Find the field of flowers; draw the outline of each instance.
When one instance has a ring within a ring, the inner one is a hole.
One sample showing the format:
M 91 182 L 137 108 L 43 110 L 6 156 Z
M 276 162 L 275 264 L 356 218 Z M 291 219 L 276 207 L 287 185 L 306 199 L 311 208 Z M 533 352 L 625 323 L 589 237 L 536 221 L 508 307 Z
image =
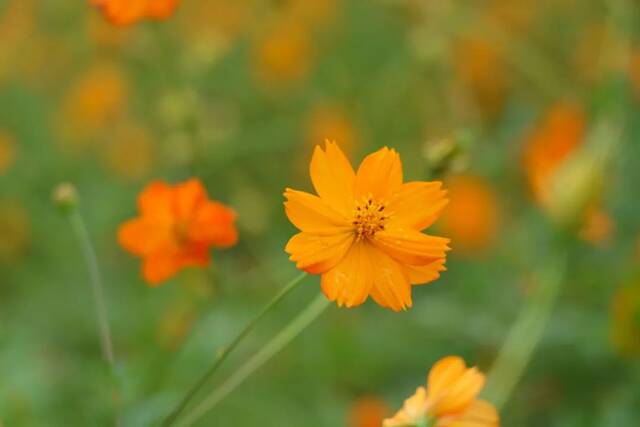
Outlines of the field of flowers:
M 633 427 L 640 425 L 640 6 L 636 0 L 84 0 L 74 1 L 0 0 L 0 427 L 86 426 L 369 427 Z

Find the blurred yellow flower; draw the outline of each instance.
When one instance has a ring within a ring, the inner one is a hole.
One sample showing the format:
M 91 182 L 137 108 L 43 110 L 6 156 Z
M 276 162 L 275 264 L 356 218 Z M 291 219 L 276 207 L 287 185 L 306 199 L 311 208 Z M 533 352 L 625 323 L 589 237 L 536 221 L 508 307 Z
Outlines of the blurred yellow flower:
M 8 0 L 0 9 L 0 54 L 0 83 L 6 76 L 15 73 L 16 61 L 20 61 L 24 56 L 24 50 L 33 35 L 35 31 L 35 14 L 36 4 L 34 0 Z
M 623 355 L 635 357 L 640 356 L 640 286 L 636 283 L 633 285 L 619 288 L 613 295 L 611 303 L 611 327 L 610 334 L 612 342 L 616 349 Z
M 19 258 L 25 254 L 28 249 L 31 242 L 31 224 L 28 212 L 19 201 L 5 199 L 0 201 L 0 261 L 5 261 L 9 262 Z
M 629 63 L 629 75 L 635 94 L 636 98 L 640 100 L 640 47 L 637 47 L 632 50 Z
M 327 26 L 329 22 L 335 18 L 338 11 L 342 4 L 343 0 L 324 0 L 320 1 L 314 0 L 292 0 L 288 2 L 286 12 L 292 18 L 304 23 L 308 26 L 315 28 L 322 28 Z
M 454 46 L 453 57 L 454 70 L 458 79 L 462 85 L 468 89 L 480 112 L 485 119 L 493 119 L 502 112 L 506 99 L 509 83 L 502 51 L 498 45 L 475 34 L 470 34 L 459 39 Z
M 380 427 L 385 417 L 389 416 L 389 410 L 385 401 L 379 397 L 373 396 L 364 396 L 359 398 L 351 405 L 348 417 L 347 426 L 350 427 Z
M 341 148 L 347 153 L 353 153 L 357 145 L 358 135 L 352 121 L 341 107 L 333 105 L 320 105 L 312 110 L 307 119 L 306 133 L 308 142 L 311 147 L 319 146 L 327 139 L 336 141 L 340 141 Z
M 285 208 L 288 218 L 301 232 L 292 237 L 286 246 L 286 251 L 299 268 L 311 274 L 321 274 L 321 287 L 327 298 L 341 306 L 352 307 L 362 304 L 370 295 L 379 305 L 398 311 L 412 306 L 411 285 L 428 283 L 438 278 L 444 266 L 449 239 L 427 235 L 421 232 L 436 221 L 447 202 L 440 182 L 403 182 L 402 165 L 397 151 L 385 147 L 365 157 L 356 173 L 336 142 L 327 142 L 324 150 L 319 146 L 315 149 L 310 166 L 311 180 L 319 196 L 287 188 L 285 192 Z
M 13 165 L 15 161 L 17 153 L 17 145 L 15 139 L 10 135 L 4 132 L 0 131 L 0 176 L 6 174 Z
M 113 64 L 105 63 L 97 63 L 84 73 L 73 85 L 67 93 L 62 106 L 62 129 L 66 138 L 75 143 L 82 142 L 95 136 L 111 124 L 123 113 L 128 99 L 128 85 L 125 77 L 119 67 Z
M 178 5 L 180 0 L 89 0 L 90 4 L 94 5 L 100 9 L 105 17 L 114 25 L 129 25 L 144 19 L 162 20 L 172 16 Z
M 476 252 L 486 248 L 494 242 L 499 224 L 499 212 L 497 194 L 488 182 L 479 176 L 467 175 L 458 175 L 447 180 L 447 186 L 451 202 L 443 214 L 441 225 L 442 232 L 451 238 L 454 250 L 464 253 Z
M 157 148 L 154 143 L 146 128 L 134 123 L 124 123 L 116 127 L 114 134 L 105 143 L 105 155 L 103 159 L 108 169 L 120 177 L 132 181 L 139 180 L 149 175 L 154 165 L 155 155 Z
M 309 30 L 298 23 L 288 19 L 278 19 L 265 31 L 260 33 L 254 42 L 254 62 L 259 79 L 270 87 L 297 81 L 304 77 L 310 68 L 312 51 Z
M 537 202 L 546 207 L 550 201 L 553 180 L 558 171 L 576 149 L 582 145 L 586 130 L 586 117 L 582 110 L 573 104 L 565 103 L 558 103 L 553 106 L 542 121 L 526 139 L 523 160 L 524 169 L 532 192 Z
M 500 423 L 498 414 L 495 408 L 488 402 L 476 399 L 485 382 L 485 376 L 475 368 L 467 368 L 464 360 L 456 356 L 447 356 L 436 363 L 429 373 L 427 380 L 427 387 L 422 386 L 417 389 L 415 394 L 405 401 L 403 407 L 391 418 L 384 420 L 383 427 L 414 427 L 420 425 L 433 425 L 437 427 L 498 427 Z

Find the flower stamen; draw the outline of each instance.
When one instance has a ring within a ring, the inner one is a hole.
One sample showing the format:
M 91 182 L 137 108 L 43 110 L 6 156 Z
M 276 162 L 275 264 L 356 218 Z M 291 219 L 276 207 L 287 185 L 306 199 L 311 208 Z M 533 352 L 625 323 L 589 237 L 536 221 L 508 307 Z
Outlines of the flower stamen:
M 361 201 L 356 204 L 352 223 L 356 236 L 356 241 L 361 241 L 367 238 L 372 238 L 376 233 L 385 229 L 385 225 L 390 215 L 384 211 L 387 207 L 385 201 L 374 201 L 372 195 L 368 195 L 363 197 Z

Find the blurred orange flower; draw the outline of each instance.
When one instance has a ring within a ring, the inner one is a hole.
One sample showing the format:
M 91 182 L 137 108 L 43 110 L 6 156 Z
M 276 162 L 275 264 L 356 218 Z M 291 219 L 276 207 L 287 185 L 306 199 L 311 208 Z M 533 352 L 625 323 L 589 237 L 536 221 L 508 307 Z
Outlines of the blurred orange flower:
M 612 342 L 615 347 L 621 354 L 629 356 L 640 356 L 640 287 L 637 283 L 633 285 L 620 288 L 614 293 L 611 304 L 611 314 L 612 318 L 610 335 Z
M 499 46 L 474 34 L 462 38 L 456 43 L 453 55 L 455 71 L 458 79 L 469 91 L 483 116 L 489 120 L 502 113 L 508 90 L 508 77 L 502 51 Z
M 177 7 L 180 0 L 89 0 L 91 4 L 98 7 L 109 21 L 115 25 L 129 25 L 137 22 L 143 19 L 148 19 L 161 20 L 166 19 L 172 15 Z
M 566 103 L 559 103 L 553 106 L 542 122 L 527 139 L 523 159 L 525 172 L 535 199 L 543 206 L 548 206 L 554 176 L 571 155 L 583 142 L 586 130 L 586 116 L 577 106 Z
M 398 311 L 412 306 L 411 285 L 428 283 L 438 278 L 444 266 L 449 240 L 420 233 L 436 221 L 447 202 L 440 182 L 403 182 L 402 165 L 397 151 L 385 147 L 365 158 L 356 172 L 336 143 L 327 141 L 324 151 L 319 145 L 315 149 L 310 166 L 311 180 L 319 196 L 290 189 L 285 190 L 285 208 L 288 218 L 301 232 L 291 238 L 286 246 L 286 251 L 299 268 L 312 274 L 321 274 L 321 287 L 327 298 L 341 306 L 352 307 L 361 304 L 370 296 L 380 305 Z
M 157 148 L 147 130 L 143 127 L 134 123 L 124 123 L 116 128 L 114 134 L 106 144 L 103 159 L 107 167 L 118 176 L 127 180 L 135 181 L 143 178 L 150 173 L 154 164 Z
M 604 246 L 610 241 L 615 229 L 615 224 L 609 213 L 602 209 L 591 208 L 587 210 L 584 223 L 579 234 L 582 239 L 594 245 Z
M 62 125 L 65 136 L 74 140 L 79 140 L 92 137 L 117 118 L 125 107 L 128 96 L 128 87 L 127 82 L 120 68 L 114 64 L 106 63 L 97 63 L 88 70 L 70 89 L 63 103 L 62 110 L 63 114 Z
M 380 427 L 384 419 L 389 413 L 388 408 L 384 400 L 374 396 L 366 396 L 357 399 L 353 404 L 350 409 L 347 426 L 350 427 Z
M 154 182 L 147 186 L 138 198 L 139 217 L 123 224 L 118 231 L 119 242 L 128 251 L 143 258 L 143 276 L 150 285 L 155 286 L 173 276 L 180 270 L 189 266 L 205 266 L 210 262 L 209 247 L 229 247 L 236 243 L 238 235 L 235 225 L 235 213 L 229 208 L 218 202 L 209 200 L 205 189 L 199 180 L 193 179 L 171 186 L 163 182 Z
M 491 244 L 495 238 L 499 222 L 499 215 L 497 195 L 488 182 L 481 177 L 469 175 L 460 175 L 447 180 L 447 185 L 451 202 L 443 214 L 441 225 L 443 233 L 451 237 L 455 249 L 464 252 L 471 252 L 485 248 Z
M 0 199 L 0 263 L 4 261 L 9 262 L 15 261 L 27 253 L 31 244 L 31 223 L 28 211 L 20 202 L 16 200 Z
M 307 139 L 312 147 L 320 145 L 327 139 L 339 141 L 343 150 L 347 153 L 353 152 L 357 142 L 357 132 L 352 122 L 346 113 L 339 106 L 327 105 L 323 105 L 317 107 L 312 110 L 307 121 Z
M 0 131 L 0 177 L 9 171 L 15 160 L 16 154 L 16 144 L 15 139 L 8 134 Z
M 437 427 L 461 427 L 465 426 L 484 427 L 498 427 L 500 423 L 498 414 L 494 406 L 488 402 L 476 399 L 485 382 L 485 376 L 475 368 L 467 368 L 464 360 L 456 356 L 448 356 L 435 363 L 428 375 L 426 388 L 422 386 L 417 389 L 415 394 L 405 401 L 403 407 L 391 418 L 384 420 L 383 427 L 408 427 L 420 425 L 433 425 Z
M 268 84 L 281 84 L 296 81 L 304 77 L 310 67 L 311 57 L 311 45 L 309 31 L 294 21 L 287 19 L 280 19 L 256 40 L 256 44 L 254 48 L 254 58 L 258 75 L 262 81 Z
M 629 63 L 629 75 L 632 85 L 634 91 L 637 98 L 640 99 L 640 47 L 637 47 L 632 51 Z

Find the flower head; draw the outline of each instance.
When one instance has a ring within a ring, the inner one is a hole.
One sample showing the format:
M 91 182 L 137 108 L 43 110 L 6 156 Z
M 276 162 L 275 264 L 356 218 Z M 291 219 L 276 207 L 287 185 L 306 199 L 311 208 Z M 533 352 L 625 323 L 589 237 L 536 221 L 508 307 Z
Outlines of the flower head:
M 460 358 L 455 356 L 448 356 L 437 362 L 432 368 L 428 375 L 426 388 L 422 386 L 417 389 L 415 394 L 405 401 L 403 408 L 392 417 L 384 421 L 383 427 L 410 427 L 423 423 L 427 420 L 432 421 L 436 427 L 460 427 L 464 426 L 485 427 L 499 427 L 499 417 L 494 407 L 490 403 L 476 399 L 484 385 L 485 376 L 475 368 L 467 368 L 464 361 Z
M 351 405 L 348 418 L 347 427 L 380 427 L 384 419 L 389 413 L 387 405 L 381 398 L 374 396 L 365 396 L 359 398 Z
M 177 7 L 180 0 L 90 0 L 90 3 L 100 8 L 106 18 L 112 23 L 116 25 L 129 25 L 144 19 L 148 19 L 161 20 L 166 19 L 172 15 Z
M 448 239 L 428 235 L 421 232 L 435 222 L 447 202 L 440 182 L 403 182 L 402 166 L 398 152 L 385 147 L 366 157 L 355 172 L 345 155 L 334 142 L 327 142 L 325 148 L 316 147 L 310 164 L 310 175 L 318 196 L 290 189 L 285 190 L 285 208 L 288 218 L 301 232 L 291 238 L 285 249 L 298 268 L 313 274 L 321 274 L 321 287 L 327 298 L 341 306 L 353 307 L 363 303 L 370 295 L 379 305 L 398 311 L 412 306 L 411 285 L 428 283 L 436 279 L 444 268 Z
M 128 251 L 143 258 L 143 276 L 150 285 L 156 285 L 174 275 L 183 268 L 190 266 L 206 266 L 209 262 L 209 248 L 213 246 L 218 247 L 227 247 L 236 243 L 238 234 L 234 224 L 236 215 L 231 209 L 218 202 L 209 200 L 205 189 L 199 180 L 193 179 L 171 186 L 163 182 L 152 182 L 140 195 L 138 201 L 140 216 L 123 224 L 119 230 L 118 236 L 120 244 Z

